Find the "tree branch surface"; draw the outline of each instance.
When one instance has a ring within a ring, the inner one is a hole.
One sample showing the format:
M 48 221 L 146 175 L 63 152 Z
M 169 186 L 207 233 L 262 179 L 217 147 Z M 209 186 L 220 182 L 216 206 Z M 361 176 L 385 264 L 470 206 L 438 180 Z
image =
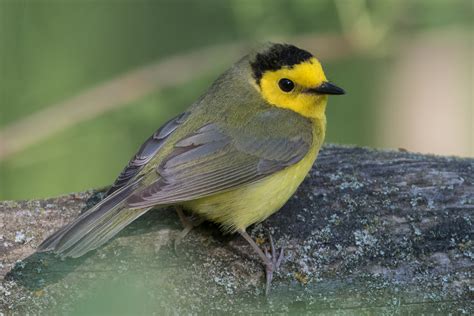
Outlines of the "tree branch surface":
M 35 249 L 43 239 L 101 199 L 104 191 L 96 190 L 42 200 L 0 202 L 0 311 L 7 314 L 72 313 L 76 315 L 105 314 L 240 314 L 277 312 L 295 314 L 338 314 L 342 315 L 367 314 L 473 314 L 473 268 L 474 160 L 330 145 L 322 150 L 315 166 L 297 192 L 281 210 L 262 223 L 250 227 L 248 231 L 264 246 L 268 244 L 267 232 L 271 232 L 277 245 L 285 247 L 286 258 L 280 270 L 275 276 L 270 295 L 264 296 L 264 270 L 257 256 L 246 242 L 237 235 L 222 235 L 216 225 L 205 223 L 192 231 L 175 250 L 172 242 L 181 229 L 177 215 L 172 209 L 153 210 L 132 224 L 106 245 L 80 258 L 62 260 L 51 254 L 35 254 Z

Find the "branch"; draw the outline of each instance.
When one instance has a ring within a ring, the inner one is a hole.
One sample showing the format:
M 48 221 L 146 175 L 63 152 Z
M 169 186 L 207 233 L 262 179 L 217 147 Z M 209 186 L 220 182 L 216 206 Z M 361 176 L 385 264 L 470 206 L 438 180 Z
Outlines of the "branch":
M 271 312 L 296 313 L 383 314 L 424 314 L 472 313 L 472 274 L 473 260 L 474 160 L 389 151 L 379 151 L 352 147 L 328 146 L 321 152 L 315 167 L 292 199 L 277 213 L 264 222 L 248 229 L 253 236 L 265 242 L 267 229 L 271 231 L 277 244 L 286 248 L 286 260 L 274 280 L 271 295 L 265 300 L 263 267 L 249 246 L 239 236 L 223 236 L 215 225 L 204 224 L 190 233 L 175 252 L 172 239 L 180 230 L 179 220 L 172 210 L 154 210 L 138 220 L 105 246 L 79 259 L 61 260 L 49 254 L 34 254 L 34 249 L 44 238 L 100 199 L 102 193 L 92 191 L 38 201 L 0 202 L 0 226 L 3 237 L 0 252 L 4 278 L 0 286 L 0 310 L 19 314 L 58 313 L 116 313 L 147 314 L 263 313 Z

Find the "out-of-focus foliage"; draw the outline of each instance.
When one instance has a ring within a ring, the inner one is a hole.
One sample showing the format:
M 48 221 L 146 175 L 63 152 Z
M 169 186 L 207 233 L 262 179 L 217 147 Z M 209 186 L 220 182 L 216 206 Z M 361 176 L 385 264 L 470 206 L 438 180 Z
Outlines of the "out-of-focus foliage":
M 472 29 L 473 12 L 471 0 L 405 1 L 336 1 L 287 0 L 247 1 L 238 0 L 220 1 L 49 1 L 0 0 L 0 130 L 25 118 L 128 71 L 172 55 L 220 43 L 243 41 L 261 42 L 280 37 L 288 39 L 299 34 L 333 34 L 348 38 L 357 48 L 352 55 L 326 62 L 322 60 L 329 78 L 348 91 L 348 95 L 340 98 L 331 98 L 328 110 L 328 141 L 371 146 L 380 145 L 377 141 L 380 104 L 380 95 L 384 93 L 384 80 L 393 69 L 402 39 L 410 39 L 420 33 L 454 28 L 468 34 Z M 48 196 L 109 184 L 142 142 L 167 119 L 181 111 L 193 102 L 226 66 L 216 59 L 216 67 L 196 80 L 149 95 L 127 106 L 70 127 L 17 153 L 0 159 L 0 199 L 15 199 Z M 47 129 L 49 126 L 30 126 L 31 129 Z M 405 128 L 402 121 L 399 129 Z

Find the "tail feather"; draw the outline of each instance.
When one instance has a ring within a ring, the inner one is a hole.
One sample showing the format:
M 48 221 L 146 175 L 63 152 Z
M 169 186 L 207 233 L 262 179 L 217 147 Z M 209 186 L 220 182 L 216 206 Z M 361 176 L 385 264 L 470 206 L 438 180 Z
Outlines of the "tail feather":
M 59 250 L 62 256 L 77 258 L 94 249 L 96 249 L 108 241 L 128 225 L 139 217 L 147 212 L 150 208 L 143 209 L 122 209 L 114 216 L 109 219 L 101 221 L 98 225 L 95 225 L 94 229 L 84 235 L 82 239 L 81 239 L 72 246 Z
M 129 209 L 125 201 L 136 188 L 137 181 L 118 190 L 90 209 L 81 215 L 72 222 L 47 238 L 39 247 L 37 251 L 53 251 L 59 254 L 63 257 L 78 257 L 92 250 L 97 248 L 109 240 L 125 227 L 139 217 L 147 212 L 151 208 L 137 209 Z

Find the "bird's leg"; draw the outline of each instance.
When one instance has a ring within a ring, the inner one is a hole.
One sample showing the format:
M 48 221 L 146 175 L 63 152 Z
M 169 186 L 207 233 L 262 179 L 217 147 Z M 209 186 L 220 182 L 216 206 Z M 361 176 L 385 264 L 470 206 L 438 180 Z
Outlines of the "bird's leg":
M 175 251 L 176 250 L 178 246 L 191 230 L 195 227 L 200 225 L 203 221 L 203 219 L 199 219 L 198 221 L 194 222 L 190 221 L 186 216 L 183 211 L 182 207 L 178 206 L 175 206 L 175 209 L 181 222 L 183 226 L 183 230 L 179 233 L 175 239 L 174 244 Z
M 245 230 L 237 230 L 240 234 L 252 247 L 259 256 L 263 262 L 265 266 L 266 270 L 266 295 L 270 294 L 269 293 L 273 276 L 273 272 L 278 270 L 284 257 L 283 253 L 284 249 L 282 247 L 277 257 L 277 255 L 272 236 L 269 234 L 270 245 L 271 249 L 271 253 L 270 254 L 265 247 L 264 252 L 248 234 Z

